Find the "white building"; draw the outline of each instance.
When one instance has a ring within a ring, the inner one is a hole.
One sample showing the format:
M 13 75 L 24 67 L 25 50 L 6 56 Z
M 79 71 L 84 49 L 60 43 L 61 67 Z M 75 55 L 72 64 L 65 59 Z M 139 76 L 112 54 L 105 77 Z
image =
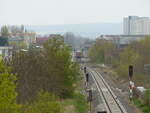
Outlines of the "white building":
M 124 33 L 125 35 L 129 35 L 132 34 L 134 28 L 133 27 L 135 19 L 136 20 L 140 17 L 137 16 L 131 16 L 124 18 L 123 23 L 123 25 L 124 29 L 123 27 Z
M 117 44 L 118 48 L 122 48 L 126 46 L 132 42 L 140 40 L 143 38 L 144 38 L 149 35 L 102 35 L 98 38 L 101 39 L 107 40 L 113 42 L 116 46 Z
M 129 19 L 128 18 L 124 18 L 123 21 L 123 31 L 125 35 L 126 35 L 130 34 L 129 29 L 130 29 L 129 24 Z
M 146 35 L 150 35 L 150 19 L 145 17 L 146 18 L 137 19 L 139 20 L 134 21 L 134 26 L 133 24 L 134 29 L 132 33 L 135 34 L 141 34 Z
M 9 46 L 0 46 L 0 60 L 3 60 L 1 59 L 6 60 L 10 60 L 8 59 L 12 57 L 12 50 L 13 48 Z
M 124 31 L 124 34 L 127 35 L 150 35 L 150 18 L 146 17 L 131 16 L 124 18 L 123 23 L 124 29 L 123 27 Z

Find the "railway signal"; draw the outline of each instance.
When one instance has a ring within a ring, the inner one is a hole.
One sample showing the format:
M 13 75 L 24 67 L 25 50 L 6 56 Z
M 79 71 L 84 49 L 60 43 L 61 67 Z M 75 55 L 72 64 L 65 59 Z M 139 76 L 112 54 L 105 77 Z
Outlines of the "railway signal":
M 133 65 L 130 65 L 129 68 L 129 74 L 130 80 L 132 78 L 133 74 Z
M 130 81 L 129 84 L 129 95 L 130 101 L 133 97 L 133 92 L 134 86 L 135 88 L 134 82 Z
M 84 73 L 86 73 L 86 67 L 84 67 Z
M 129 84 L 129 95 L 130 101 L 133 97 L 134 82 L 132 81 L 133 71 L 133 65 L 130 65 L 129 68 L 129 75 L 130 79 Z
M 91 103 L 92 99 L 92 90 L 89 90 L 89 100 Z
M 86 73 L 86 82 L 89 82 L 89 75 L 90 74 Z

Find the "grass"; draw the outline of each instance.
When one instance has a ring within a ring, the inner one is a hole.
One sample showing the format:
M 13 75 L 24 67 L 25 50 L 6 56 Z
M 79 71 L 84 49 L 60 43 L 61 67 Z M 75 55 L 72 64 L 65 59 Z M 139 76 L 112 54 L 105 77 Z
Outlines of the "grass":
M 74 92 L 73 97 L 72 97 L 68 99 L 63 100 L 62 102 L 62 106 L 65 108 L 64 113 L 87 113 L 88 111 L 89 106 L 88 105 L 86 101 L 85 95 L 83 94 L 84 90 L 84 80 L 81 78 L 85 75 L 81 75 L 84 73 L 80 73 L 80 75 L 78 79 L 78 82 L 76 84 L 76 88 Z
M 65 99 L 62 103 L 62 107 L 63 105 L 65 109 L 64 108 L 64 113 L 86 113 L 88 109 L 88 104 L 86 102 L 84 95 L 83 95 L 80 93 L 75 93 L 73 97 L 74 98 L 69 99 Z
M 64 113 L 75 113 L 75 108 L 73 104 L 73 101 L 75 100 L 71 99 L 66 99 L 62 101 L 62 105 L 64 109 Z
M 76 112 L 79 113 L 86 113 L 88 108 L 87 102 L 86 101 L 84 95 L 80 94 L 82 93 L 77 93 L 75 94 L 74 95 L 74 105 L 76 109 Z
M 78 79 L 78 82 L 76 84 L 76 88 L 74 92 L 73 97 L 72 97 L 69 99 L 65 99 L 63 102 L 64 109 L 65 108 L 67 108 L 64 113 L 87 113 L 88 111 L 89 106 L 88 105 L 86 101 L 85 95 L 83 94 L 84 90 L 84 79 L 83 81 L 82 77 L 83 76 L 81 72 L 80 75 Z M 68 110 L 71 109 L 73 110 Z
M 148 106 L 143 104 L 139 99 L 134 98 L 133 101 L 134 104 L 139 108 L 140 108 L 143 113 L 150 113 L 150 107 L 148 107 Z

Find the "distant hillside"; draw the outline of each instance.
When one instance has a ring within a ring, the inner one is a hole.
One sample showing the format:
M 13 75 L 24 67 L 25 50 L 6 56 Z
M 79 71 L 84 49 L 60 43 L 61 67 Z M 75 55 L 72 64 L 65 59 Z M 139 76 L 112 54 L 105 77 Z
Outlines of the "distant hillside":
M 64 34 L 66 32 L 71 32 L 77 35 L 80 35 L 85 37 L 94 38 L 102 34 L 120 34 L 124 33 L 122 32 L 123 30 L 122 23 L 95 23 L 93 24 L 77 24 L 61 25 L 45 25 L 37 26 L 39 25 L 31 26 L 25 26 L 28 30 L 32 30 L 38 33 L 39 34 L 50 34 L 55 33 Z

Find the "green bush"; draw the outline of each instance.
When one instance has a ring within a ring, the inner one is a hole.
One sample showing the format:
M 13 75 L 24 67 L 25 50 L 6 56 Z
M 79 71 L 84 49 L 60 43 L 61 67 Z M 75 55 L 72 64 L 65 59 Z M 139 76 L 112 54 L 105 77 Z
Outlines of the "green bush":
M 91 61 L 97 63 L 103 63 L 110 64 L 112 60 L 112 55 L 114 54 L 114 50 L 115 48 L 113 43 L 112 42 L 100 39 L 96 39 L 95 43 L 93 44 L 89 50 L 88 55 Z
M 16 85 L 15 83 L 16 79 L 16 75 L 12 74 L 11 75 L 11 71 L 10 68 L 9 68 L 5 66 L 4 66 L 2 62 L 0 62 L 0 113 L 18 113 L 19 111 L 18 112 L 19 108 L 19 105 L 16 104 L 16 98 L 17 94 L 15 90 L 16 89 Z
M 145 91 L 144 98 L 144 104 L 148 105 L 150 108 L 150 89 L 149 89 Z
M 85 96 L 80 93 L 75 93 L 74 96 L 74 105 L 76 109 L 76 112 L 79 113 L 86 113 L 87 111 L 88 106 L 86 100 L 85 101 Z
M 139 108 L 140 108 L 143 113 L 150 113 L 150 107 L 142 103 L 143 102 L 138 99 L 134 98 L 133 101 L 134 104 Z
M 43 91 L 39 93 L 35 101 L 34 101 L 30 103 L 25 104 L 27 105 L 23 105 L 22 110 L 23 113 L 62 113 L 63 111 L 63 110 L 60 103 L 58 99 L 55 95 L 50 94 L 47 92 L 43 92 Z
M 70 51 L 69 47 L 65 45 L 63 41 L 63 37 L 55 37 L 51 39 L 44 43 L 43 48 L 43 49 L 32 48 L 28 51 L 24 52 L 23 51 L 19 52 L 16 52 L 13 57 L 12 64 L 14 74 L 15 73 L 17 73 L 17 79 L 18 77 L 17 84 L 17 93 L 18 91 L 17 102 L 19 103 L 23 103 L 27 101 L 32 101 L 36 97 L 37 93 L 40 89 L 50 92 L 62 98 L 66 98 L 70 97 L 73 94 L 75 87 L 72 85 L 76 83 L 76 77 L 78 74 L 78 70 L 77 66 L 73 63 L 71 61 Z

